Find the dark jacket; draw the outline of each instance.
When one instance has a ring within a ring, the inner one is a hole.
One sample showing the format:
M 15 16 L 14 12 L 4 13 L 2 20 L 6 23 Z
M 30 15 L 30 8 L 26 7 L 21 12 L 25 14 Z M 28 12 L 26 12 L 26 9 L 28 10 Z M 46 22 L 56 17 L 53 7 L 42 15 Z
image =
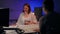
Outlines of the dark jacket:
M 41 34 L 55 34 L 59 33 L 60 34 L 60 15 L 54 12 L 55 13 L 50 13 L 46 16 L 43 18 L 41 28 L 40 26 L 40 30 Z

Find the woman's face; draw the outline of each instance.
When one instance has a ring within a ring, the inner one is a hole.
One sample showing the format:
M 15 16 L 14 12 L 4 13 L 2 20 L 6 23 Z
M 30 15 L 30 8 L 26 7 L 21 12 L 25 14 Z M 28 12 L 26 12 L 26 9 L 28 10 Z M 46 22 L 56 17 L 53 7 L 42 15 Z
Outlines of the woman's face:
M 25 4 L 24 8 L 24 12 L 28 12 L 29 9 Z

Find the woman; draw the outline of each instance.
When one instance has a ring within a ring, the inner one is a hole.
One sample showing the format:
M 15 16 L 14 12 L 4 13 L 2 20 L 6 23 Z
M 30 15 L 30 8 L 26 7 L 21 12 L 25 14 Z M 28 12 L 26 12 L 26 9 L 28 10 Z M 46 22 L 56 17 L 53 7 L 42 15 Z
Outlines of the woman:
M 24 4 L 24 8 L 22 13 L 21 13 L 17 22 L 18 24 L 25 25 L 33 24 L 37 24 L 37 21 L 35 16 L 31 11 L 30 5 L 28 4 Z
M 37 24 L 37 21 L 35 16 L 31 11 L 30 5 L 28 4 L 24 4 L 24 8 L 22 13 L 21 13 L 17 22 L 18 27 L 20 25 L 28 25 L 33 24 Z M 30 34 L 31 34 L 31 33 L 30 32 Z M 34 32 L 34 34 L 35 34 L 35 33 Z

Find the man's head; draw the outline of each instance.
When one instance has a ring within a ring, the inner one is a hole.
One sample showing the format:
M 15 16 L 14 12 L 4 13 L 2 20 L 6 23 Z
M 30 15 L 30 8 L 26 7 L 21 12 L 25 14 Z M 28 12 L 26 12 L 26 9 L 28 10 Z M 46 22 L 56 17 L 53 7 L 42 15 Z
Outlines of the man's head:
M 49 14 L 47 13 L 52 12 L 54 11 L 54 5 L 53 0 L 45 0 L 43 4 L 43 10 L 45 14 Z

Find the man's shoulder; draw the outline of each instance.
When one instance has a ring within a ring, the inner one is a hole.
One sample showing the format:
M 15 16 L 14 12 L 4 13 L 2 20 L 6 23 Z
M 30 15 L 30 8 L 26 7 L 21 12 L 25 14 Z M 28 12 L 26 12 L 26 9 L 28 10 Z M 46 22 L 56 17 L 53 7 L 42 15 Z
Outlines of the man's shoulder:
M 46 17 L 48 17 L 52 18 L 53 16 L 55 18 L 60 17 L 60 14 L 56 13 L 51 13 L 51 14 Z
M 58 22 L 59 21 L 60 23 L 60 15 L 57 13 L 52 13 L 51 15 L 47 16 L 47 20 L 49 20 L 53 22 Z

